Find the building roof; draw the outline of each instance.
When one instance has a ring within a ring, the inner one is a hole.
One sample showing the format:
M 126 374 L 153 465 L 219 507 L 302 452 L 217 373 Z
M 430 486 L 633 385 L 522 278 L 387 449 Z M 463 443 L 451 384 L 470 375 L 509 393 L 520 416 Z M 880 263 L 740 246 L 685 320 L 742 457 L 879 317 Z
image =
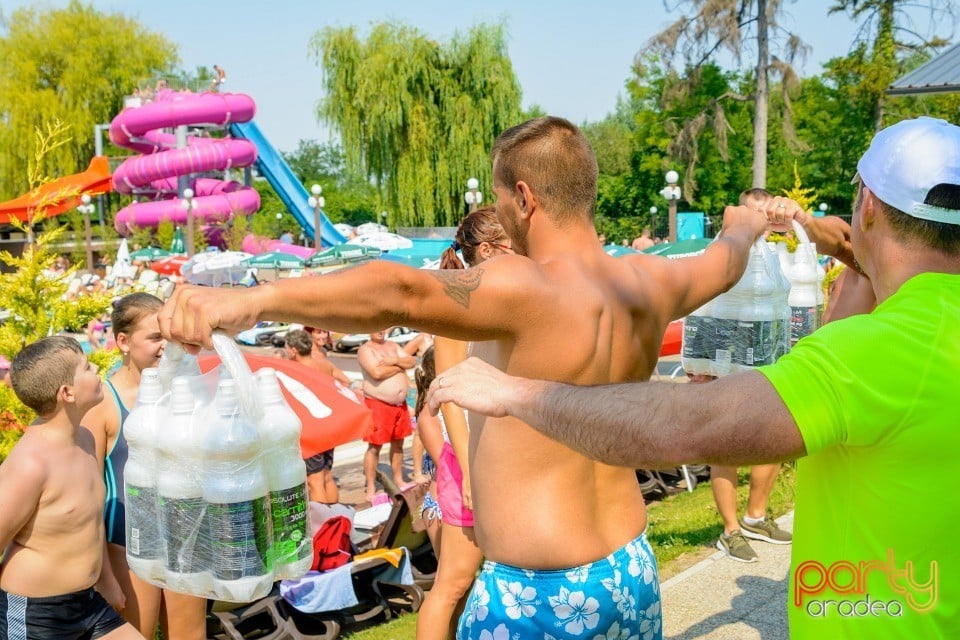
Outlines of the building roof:
M 947 93 L 960 91 L 960 42 L 916 69 L 893 82 L 887 89 L 886 93 L 890 95 L 912 95 L 930 93 Z

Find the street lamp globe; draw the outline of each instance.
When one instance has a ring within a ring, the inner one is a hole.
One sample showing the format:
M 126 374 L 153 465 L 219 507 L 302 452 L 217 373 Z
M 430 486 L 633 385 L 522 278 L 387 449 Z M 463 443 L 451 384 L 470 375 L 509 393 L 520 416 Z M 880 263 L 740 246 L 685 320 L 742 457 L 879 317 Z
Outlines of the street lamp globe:
M 317 184 L 313 184 L 311 187 L 311 192 L 314 196 L 318 196 L 322 193 L 322 189 L 321 185 Z
M 655 206 L 651 206 L 649 210 L 650 214 L 652 215 L 656 215 L 658 212 L 658 208 Z
M 820 211 L 825 213 L 828 209 L 828 204 L 826 203 L 822 203 L 819 205 L 819 209 Z
M 478 179 L 474 178 L 469 178 L 467 182 L 467 188 L 471 190 L 475 190 L 479 188 L 479 183 Z
M 665 179 L 668 184 L 672 186 L 676 184 L 679 180 L 679 176 L 677 172 L 673 170 L 669 170 L 665 175 Z

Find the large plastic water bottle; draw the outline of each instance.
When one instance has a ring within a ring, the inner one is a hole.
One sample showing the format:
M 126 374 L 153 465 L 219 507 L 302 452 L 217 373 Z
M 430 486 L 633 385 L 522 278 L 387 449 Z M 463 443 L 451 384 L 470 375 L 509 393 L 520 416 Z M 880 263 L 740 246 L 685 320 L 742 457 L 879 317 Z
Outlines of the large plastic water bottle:
M 312 562 L 312 541 L 308 534 L 306 468 L 301 456 L 300 443 L 301 421 L 285 401 L 274 368 L 262 368 L 255 374 L 265 414 L 259 426 L 264 465 L 269 492 L 273 539 L 273 564 L 275 576 L 282 579 L 300 578 L 310 569 Z
M 156 437 L 160 426 L 166 423 L 165 409 L 162 405 L 163 391 L 157 368 L 149 368 L 142 371 L 137 402 L 123 425 L 123 433 L 129 448 L 128 458 L 124 468 L 124 484 L 126 553 L 128 565 L 135 574 L 146 580 L 155 580 L 164 578 L 164 548 L 159 528 L 156 479 L 157 468 L 155 451 Z
M 713 308 L 713 301 L 711 300 L 685 317 L 683 327 L 681 361 L 684 371 L 689 374 L 710 375 L 717 375 L 714 370 L 716 323 Z
M 819 327 L 818 289 L 818 267 L 815 250 L 810 243 L 800 243 L 794 255 L 794 263 L 788 274 L 791 286 L 789 296 L 789 305 L 791 309 L 791 344 L 795 344 L 799 339 L 812 333 Z
M 271 535 L 271 526 L 267 485 L 259 453 L 260 440 L 257 428 L 246 419 L 241 412 L 236 381 L 221 376 L 215 397 L 216 417 L 204 437 L 203 451 L 205 462 L 202 490 L 206 511 L 206 525 L 209 544 L 214 595 L 219 599 L 237 602 L 247 602 L 265 596 L 270 590 L 273 579 L 272 568 L 269 563 Z
M 722 376 L 772 363 L 788 349 L 789 311 L 787 305 L 788 283 L 780 271 L 777 258 L 763 241 L 757 241 L 751 248 L 747 266 L 741 279 L 728 291 L 713 301 L 712 312 L 715 319 L 713 338 L 714 355 L 713 362 L 714 375 Z
M 177 376 L 173 379 L 170 403 L 170 419 L 158 436 L 158 487 L 162 531 L 166 549 L 166 582 L 174 591 L 198 594 L 203 593 L 210 588 L 209 576 L 203 572 L 209 557 L 201 547 L 206 541 L 206 536 L 201 534 L 204 509 L 200 476 L 203 466 L 200 444 L 193 423 L 195 403 L 190 377 Z

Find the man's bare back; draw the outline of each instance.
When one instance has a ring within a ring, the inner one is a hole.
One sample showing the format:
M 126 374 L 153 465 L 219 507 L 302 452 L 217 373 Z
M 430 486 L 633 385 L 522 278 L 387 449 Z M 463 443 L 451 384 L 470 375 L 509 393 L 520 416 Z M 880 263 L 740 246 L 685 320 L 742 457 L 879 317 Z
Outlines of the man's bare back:
M 488 558 L 502 563 L 534 569 L 564 568 L 585 564 L 603 557 L 638 535 L 646 526 L 645 504 L 633 470 L 595 463 L 511 418 L 491 419 L 470 415 L 470 465 L 478 544 Z M 655 315 L 649 303 L 651 296 L 637 281 L 633 268 L 604 254 L 598 247 L 596 251 L 573 253 L 538 268 L 545 291 L 553 290 L 551 311 L 510 342 L 475 343 L 472 354 L 509 373 L 522 371 L 582 385 L 648 379 L 656 363 L 662 334 L 669 319 Z M 583 429 L 592 428 L 586 415 Z
M 42 597 L 75 592 L 91 587 L 99 577 L 103 551 L 102 512 L 105 490 L 94 451 L 93 436 L 85 429 L 80 429 L 77 444 L 49 437 L 47 432 L 31 427 L 0 467 L 0 475 L 24 474 L 35 479 L 39 505 L 8 547 L 0 573 L 0 589 L 28 597 Z M 28 497 L 1 495 L 0 500 L 0 513 L 9 514 L 15 509 L 6 500 L 23 500 Z

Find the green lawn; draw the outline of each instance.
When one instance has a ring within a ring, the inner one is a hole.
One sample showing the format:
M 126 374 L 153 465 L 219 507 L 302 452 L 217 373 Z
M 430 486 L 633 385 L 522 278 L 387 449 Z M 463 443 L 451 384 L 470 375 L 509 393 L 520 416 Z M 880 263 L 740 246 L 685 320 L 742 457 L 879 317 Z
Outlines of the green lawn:
M 722 529 L 721 522 L 714 503 L 709 482 L 703 482 L 693 493 L 685 492 L 649 506 L 648 535 L 662 573 L 671 574 L 671 563 L 686 553 L 712 549 Z M 357 640 L 407 640 L 415 636 L 416 614 L 411 614 L 374 627 L 342 636 Z M 785 465 L 779 476 L 769 501 L 769 506 L 775 517 L 781 515 L 793 507 L 795 470 L 792 465 Z M 748 477 L 747 470 L 741 470 L 738 493 L 740 513 L 746 505 Z

